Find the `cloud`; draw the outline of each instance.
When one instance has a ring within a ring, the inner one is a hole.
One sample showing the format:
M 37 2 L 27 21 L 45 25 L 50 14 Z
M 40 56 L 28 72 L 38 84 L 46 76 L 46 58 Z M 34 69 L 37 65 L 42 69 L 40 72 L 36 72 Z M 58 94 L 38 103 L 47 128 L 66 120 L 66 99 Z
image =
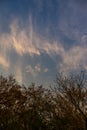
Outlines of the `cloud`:
M 29 73 L 34 77 L 36 77 L 41 70 L 41 66 L 38 64 L 33 67 L 30 65 L 29 65 L 25 68 L 27 73 Z
M 18 26 L 17 22 L 13 22 L 11 26 L 10 25 L 11 33 L 10 34 L 12 42 L 13 47 L 16 51 L 18 54 L 22 55 L 28 53 L 31 55 L 36 54 L 36 55 L 40 55 L 39 51 L 35 48 L 32 42 L 33 42 L 33 34 L 32 33 L 33 31 L 31 26 L 33 25 L 30 25 L 30 28 L 26 29 L 22 29 Z
M 87 57 L 86 59 L 87 51 L 87 46 L 77 45 L 79 46 L 75 46 L 70 49 L 71 50 L 65 51 L 64 49 L 64 51 L 61 55 L 62 61 L 63 62 L 59 63 L 59 67 L 60 71 L 65 71 L 66 72 L 74 70 L 83 69 L 87 69 Z
M 51 41 L 47 39 L 45 39 L 34 32 L 34 30 L 32 26 L 32 20 L 31 20 L 31 24 L 26 28 L 20 27 L 16 19 L 15 21 L 11 23 L 10 28 L 10 32 L 6 33 L 2 33 L 0 36 L 0 64 L 5 68 L 10 66 L 11 59 L 9 60 L 8 52 L 12 51 L 13 50 L 18 55 L 22 57 L 26 54 L 27 54 L 32 57 L 32 56 L 37 55 L 37 56 L 41 56 L 42 53 L 44 53 L 50 56 L 57 64 L 57 66 L 60 71 L 65 70 L 63 71 L 75 70 L 81 67 L 87 69 L 87 61 L 86 57 L 87 53 L 86 45 L 87 37 L 86 35 L 83 35 L 81 39 L 81 42 L 84 42 L 84 46 L 81 44 L 75 45 L 68 50 L 66 50 L 62 44 L 58 41 L 49 42 Z M 38 75 L 38 74 L 41 70 L 41 67 L 38 63 L 37 65 L 33 67 L 34 66 L 28 65 L 26 68 L 26 72 L 28 72 L 34 77 Z M 19 79 L 22 83 L 22 71 L 19 66 L 19 65 L 16 64 L 15 70 L 17 70 L 16 73 L 16 75 L 19 75 L 20 79 Z M 55 57 L 58 56 L 60 56 L 61 60 L 59 63 L 59 61 L 55 61 Z M 46 68 L 42 71 L 45 72 L 49 71 L 48 70 L 48 68 Z M 29 18 L 31 19 L 31 17 Z M 20 62 L 22 62 L 21 60 Z
M 45 67 L 44 72 L 47 73 L 49 69 L 47 67 L 46 69 Z
M 31 56 L 35 55 L 39 56 L 42 54 L 40 53 L 45 53 L 49 55 L 50 56 L 58 54 L 60 54 L 63 50 L 62 45 L 54 41 L 54 43 L 50 43 L 48 40 L 44 39 L 38 35 L 33 31 L 32 23 L 32 19 L 31 21 L 31 25 L 30 23 L 29 28 L 22 28 L 18 25 L 18 21 L 16 20 L 12 22 L 10 26 L 10 32 L 7 33 L 3 32 L 0 36 L 0 52 L 2 56 L 3 54 L 3 57 L 7 62 L 9 58 L 8 52 L 9 54 L 12 50 L 16 52 L 14 53 L 17 53 L 17 55 L 22 56 L 26 54 L 30 55 Z M 11 58 L 9 61 L 9 65 L 11 60 Z M 4 66 L 5 68 L 5 65 Z
M 30 65 L 26 66 L 26 68 L 25 68 L 27 73 L 29 73 L 34 77 L 36 77 L 40 72 L 44 73 L 42 72 L 46 73 L 50 70 L 47 68 L 42 68 L 40 64 L 38 64 L 33 67 Z
M 11 37 L 13 49 L 14 48 L 18 54 L 22 55 L 27 53 L 32 56 L 33 55 L 42 55 L 40 54 L 44 52 L 50 55 L 52 54 L 56 54 L 61 53 L 59 52 L 64 50 L 62 50 L 63 48 L 62 49 L 61 44 L 57 44 L 57 42 L 52 43 L 51 44 L 48 40 L 44 39 L 33 32 L 32 28 L 29 29 L 31 30 L 25 30 L 27 29 L 23 30 L 19 29 L 18 25 L 14 25 L 14 23 L 11 28 L 11 33 L 10 35 Z
M 41 71 L 41 67 L 40 64 L 37 64 L 37 66 L 36 64 L 34 68 L 36 72 L 40 72 Z

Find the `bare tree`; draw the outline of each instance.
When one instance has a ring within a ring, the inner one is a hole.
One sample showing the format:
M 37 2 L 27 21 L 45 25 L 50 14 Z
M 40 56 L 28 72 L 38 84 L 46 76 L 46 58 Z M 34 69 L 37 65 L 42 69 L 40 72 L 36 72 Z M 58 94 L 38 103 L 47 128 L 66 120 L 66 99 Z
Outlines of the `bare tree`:
M 57 78 L 56 79 L 56 84 L 54 88 L 55 92 L 59 95 L 70 104 L 71 105 L 68 105 L 73 107 L 73 111 L 79 114 L 83 120 L 85 124 L 85 130 L 87 130 L 87 108 L 86 110 L 87 106 L 87 76 L 85 71 L 81 71 L 81 72 L 77 74 L 73 74 L 69 75 L 68 76 L 63 74 L 63 73 L 58 74 Z M 59 103 L 59 100 L 58 101 Z

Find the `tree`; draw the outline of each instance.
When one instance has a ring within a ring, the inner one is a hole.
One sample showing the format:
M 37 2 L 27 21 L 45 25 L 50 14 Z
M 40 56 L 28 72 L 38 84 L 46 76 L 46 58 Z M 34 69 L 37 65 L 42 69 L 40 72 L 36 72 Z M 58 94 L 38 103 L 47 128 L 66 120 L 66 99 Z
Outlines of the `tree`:
M 83 122 L 84 120 L 84 126 L 85 128 L 83 129 L 87 130 L 87 109 L 86 111 L 87 103 L 87 77 L 85 71 L 81 71 L 81 72 L 77 74 L 65 75 L 62 73 L 59 74 L 56 79 L 56 84 L 54 88 L 56 94 L 60 96 L 63 100 L 62 103 L 64 102 L 64 104 L 65 105 L 62 105 L 61 108 L 64 107 L 64 110 L 68 109 L 70 107 L 74 109 L 72 109 L 73 111 L 71 112 L 75 112 L 72 114 L 74 115 L 74 113 L 77 114 L 78 120 L 81 119 L 82 119 Z M 66 103 L 70 104 L 69 105 L 69 107 L 68 105 L 65 109 Z M 59 98 L 58 101 L 59 103 Z M 64 99 L 65 101 L 65 103 L 64 101 Z
M 37 86 L 35 84 L 31 84 L 28 88 L 23 85 L 19 85 L 18 83 L 12 75 L 7 77 L 0 76 L 0 130 L 82 130 L 87 129 L 87 112 L 86 108 L 87 104 L 87 82 L 86 77 L 87 79 L 86 73 L 82 71 L 83 72 L 81 72 L 77 74 L 65 75 L 62 73 L 59 74 L 56 79 L 56 85 L 50 89 L 49 88 L 47 89 L 42 86 L 43 85 Z

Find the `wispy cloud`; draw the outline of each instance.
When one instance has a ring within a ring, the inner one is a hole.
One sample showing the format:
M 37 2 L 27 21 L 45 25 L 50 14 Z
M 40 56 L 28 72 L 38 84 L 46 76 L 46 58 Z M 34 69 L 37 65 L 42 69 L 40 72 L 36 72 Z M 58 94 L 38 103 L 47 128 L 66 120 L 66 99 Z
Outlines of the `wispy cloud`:
M 34 32 L 32 28 L 26 28 L 28 29 L 24 28 L 24 30 L 22 27 L 22 29 L 18 26 L 17 22 L 13 22 L 10 27 L 10 32 L 8 33 L 2 33 L 2 35 L 0 37 L 0 47 L 5 48 L 6 52 L 7 51 L 11 49 L 14 49 L 18 54 L 22 56 L 23 55 L 27 53 L 32 56 L 33 55 L 39 55 L 43 52 L 44 52 L 50 55 L 51 54 L 57 54 L 63 51 L 62 49 L 64 49 L 60 46 L 62 45 L 54 41 L 54 43 L 50 43 L 48 40 L 44 39 L 43 38 L 39 36 L 35 33 Z
M 13 48 L 15 49 L 18 54 L 22 55 L 27 53 L 32 56 L 33 55 L 39 55 L 43 52 L 44 52 L 50 55 L 51 54 L 57 54 L 63 51 L 62 49 L 64 49 L 60 46 L 62 45 L 57 43 L 58 42 L 51 43 L 47 40 L 42 38 L 33 32 L 33 31 L 32 27 L 28 29 L 23 29 L 19 28 L 17 24 L 14 25 L 14 23 L 11 27 L 11 30 L 10 37 Z
M 63 71 L 68 72 L 69 71 L 81 69 L 87 69 L 87 57 L 86 59 L 87 52 L 87 48 L 85 45 L 84 47 L 81 45 L 77 46 L 75 46 L 69 50 L 67 51 L 63 50 L 65 51 L 61 54 L 62 61 L 59 65 L 60 70 Z

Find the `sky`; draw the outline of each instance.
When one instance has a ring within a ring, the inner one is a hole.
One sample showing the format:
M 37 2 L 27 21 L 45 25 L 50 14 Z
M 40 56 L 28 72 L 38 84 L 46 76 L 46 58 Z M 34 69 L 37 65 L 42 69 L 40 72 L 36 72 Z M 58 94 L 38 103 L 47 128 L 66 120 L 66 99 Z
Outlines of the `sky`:
M 52 83 L 55 78 L 57 73 L 59 72 L 63 72 L 68 73 L 73 71 L 75 72 L 83 69 L 87 70 L 87 0 L 0 0 L 0 73 L 3 74 L 7 75 L 11 74 L 15 75 L 16 78 L 19 83 L 26 84 L 26 85 L 31 83 L 32 82 L 39 84 L 47 85 Z

